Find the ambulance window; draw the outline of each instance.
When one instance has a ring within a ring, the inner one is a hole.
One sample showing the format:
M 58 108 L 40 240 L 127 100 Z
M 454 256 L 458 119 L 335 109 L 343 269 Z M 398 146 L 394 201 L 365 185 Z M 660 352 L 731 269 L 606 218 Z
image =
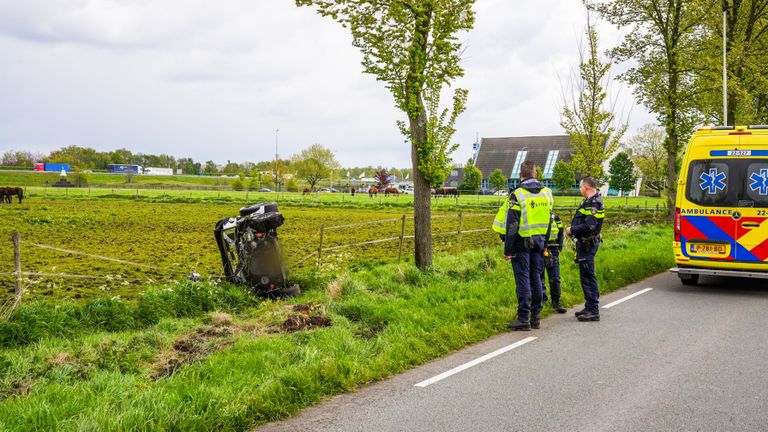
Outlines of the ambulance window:
M 727 200 L 730 172 L 728 164 L 723 162 L 703 161 L 692 161 L 689 171 L 690 175 L 688 182 L 688 199 L 693 202 L 700 205 L 709 205 L 713 204 L 724 205 L 732 205 Z
M 747 197 L 755 202 L 759 206 L 768 205 L 768 162 L 757 162 L 755 163 L 750 163 L 746 170 L 744 190 Z

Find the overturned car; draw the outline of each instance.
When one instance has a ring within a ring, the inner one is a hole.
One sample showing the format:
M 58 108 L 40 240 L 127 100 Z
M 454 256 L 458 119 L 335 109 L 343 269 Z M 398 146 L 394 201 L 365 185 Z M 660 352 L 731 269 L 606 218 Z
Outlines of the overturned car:
M 263 203 L 240 208 L 239 216 L 220 220 L 216 225 L 214 233 L 219 249 L 226 278 L 231 282 L 251 286 L 256 294 L 263 297 L 282 297 L 298 295 L 300 291 L 298 285 L 288 286 L 287 270 L 278 239 L 277 228 L 284 224 L 284 216 L 279 212 L 277 203 Z

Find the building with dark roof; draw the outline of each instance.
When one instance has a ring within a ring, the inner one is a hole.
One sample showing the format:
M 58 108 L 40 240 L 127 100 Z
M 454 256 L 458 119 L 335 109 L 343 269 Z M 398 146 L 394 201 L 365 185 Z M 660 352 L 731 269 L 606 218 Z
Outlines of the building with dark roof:
M 451 170 L 444 183 L 444 186 L 453 187 L 458 187 L 462 183 L 463 179 L 463 167 L 460 165 L 455 165 Z
M 520 168 L 524 161 L 529 160 L 542 169 L 545 183 L 550 185 L 555 164 L 559 161 L 570 161 L 573 150 L 570 136 L 566 135 L 550 136 L 513 137 L 497 138 L 483 138 L 476 147 L 474 157 L 474 165 L 479 168 L 483 175 L 481 187 L 489 188 L 489 176 L 495 169 L 500 169 L 509 180 L 508 184 L 510 188 L 516 187 L 519 182 Z

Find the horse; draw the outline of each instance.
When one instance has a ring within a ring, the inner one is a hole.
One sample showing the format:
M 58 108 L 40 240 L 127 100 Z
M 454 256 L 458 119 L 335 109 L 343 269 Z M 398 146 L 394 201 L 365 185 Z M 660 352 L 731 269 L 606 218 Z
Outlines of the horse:
M 306 186 L 303 190 L 303 196 L 306 195 L 310 194 L 311 192 L 312 191 L 308 188 Z
M 7 193 L 6 192 L 7 188 L 3 187 L 1 188 L 0 189 L 0 204 L 5 204 L 8 200 L 7 196 L 6 198 Z
M 379 190 L 374 186 L 371 186 L 368 191 L 369 195 L 370 199 L 371 198 L 378 194 Z
M 385 195 L 385 196 L 389 196 L 389 194 L 393 194 L 397 196 L 399 196 L 400 191 L 399 190 L 398 188 L 394 187 L 388 187 L 384 189 Z
M 456 187 L 442 187 L 440 188 L 436 188 L 433 193 L 435 197 L 446 196 L 451 196 L 458 197 L 458 191 Z
M 352 187 L 351 187 L 350 191 L 352 196 L 354 196 L 356 192 L 356 188 L 354 186 Z
M 15 195 L 18 197 L 19 204 L 23 203 L 22 202 L 23 196 L 23 188 L 17 187 L 10 187 L 6 188 L 1 188 L 0 196 L 2 196 L 8 204 L 12 204 L 12 196 Z

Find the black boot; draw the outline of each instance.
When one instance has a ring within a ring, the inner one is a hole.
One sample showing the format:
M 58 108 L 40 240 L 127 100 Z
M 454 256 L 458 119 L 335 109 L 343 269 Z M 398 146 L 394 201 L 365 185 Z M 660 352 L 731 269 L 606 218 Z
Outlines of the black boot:
M 528 321 L 523 321 L 518 318 L 514 321 L 508 323 L 507 328 L 511 330 L 522 331 L 530 331 L 531 329 L 531 323 Z
M 567 309 L 563 307 L 559 301 L 557 301 L 553 300 L 552 305 L 553 309 L 558 313 L 562 314 L 566 313 Z
M 537 317 L 533 317 L 535 318 L 531 318 L 530 325 L 531 328 L 534 329 L 540 329 L 540 319 Z
M 585 308 L 580 310 L 576 312 L 575 311 L 575 316 L 578 317 L 579 317 L 587 313 L 587 311 Z
M 580 321 L 600 321 L 600 317 L 599 313 L 595 313 L 587 311 L 585 313 L 578 316 L 577 315 L 577 319 Z

